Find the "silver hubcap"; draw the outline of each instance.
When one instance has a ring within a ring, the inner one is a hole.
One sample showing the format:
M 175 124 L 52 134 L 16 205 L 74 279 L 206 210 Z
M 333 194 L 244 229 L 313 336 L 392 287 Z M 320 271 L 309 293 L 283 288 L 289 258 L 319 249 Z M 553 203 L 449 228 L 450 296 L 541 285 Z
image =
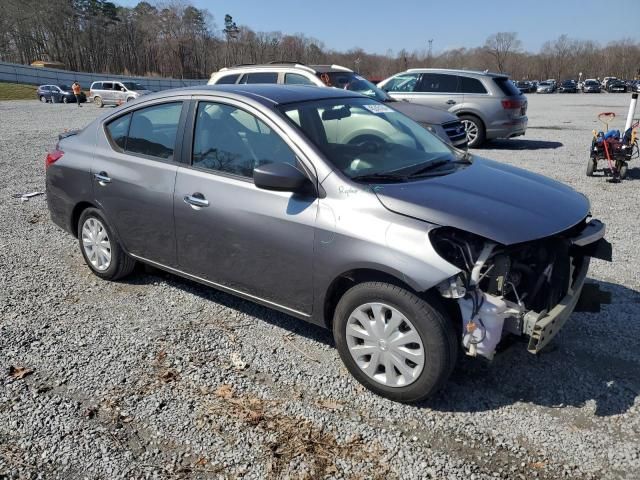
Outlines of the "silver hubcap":
M 478 126 L 473 122 L 469 120 L 462 120 L 461 122 L 463 125 L 465 129 L 467 137 L 467 142 L 471 143 L 477 139 L 478 135 Z
M 388 305 L 381 303 L 367 303 L 355 309 L 349 317 L 346 328 L 346 339 L 349 351 L 359 368 L 370 378 L 386 386 L 395 387 L 407 386 L 415 381 L 423 370 L 425 360 L 424 349 L 420 336 L 411 322 L 398 310 Z
M 101 221 L 93 217 L 89 217 L 85 221 L 82 227 L 82 244 L 86 257 L 94 268 L 99 271 L 104 271 L 109 268 L 111 261 L 111 247 L 107 232 Z

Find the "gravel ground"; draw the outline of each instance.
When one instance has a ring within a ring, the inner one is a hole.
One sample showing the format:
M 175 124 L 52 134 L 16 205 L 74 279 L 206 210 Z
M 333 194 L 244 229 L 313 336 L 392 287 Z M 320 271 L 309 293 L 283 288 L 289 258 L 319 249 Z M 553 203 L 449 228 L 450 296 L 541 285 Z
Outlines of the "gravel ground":
M 640 476 L 640 357 L 637 333 L 640 329 L 639 223 L 640 163 L 636 160 L 628 180 L 618 185 L 585 176 L 587 151 L 597 112 L 612 110 L 619 114 L 618 128 L 626 115 L 628 94 L 529 96 L 529 128 L 524 138 L 496 142 L 476 153 L 554 177 L 589 195 L 594 215 L 607 223 L 609 240 L 614 244 L 614 263 L 593 261 L 590 277 L 613 297 L 599 314 L 576 313 L 543 355 L 533 357 L 520 344 L 509 348 L 490 364 L 465 358 L 442 393 L 420 405 L 400 405 L 372 395 L 353 380 L 341 364 L 329 333 L 287 316 L 179 278 L 148 269 L 119 284 L 99 281 L 84 265 L 75 240 L 50 223 L 44 195 L 23 203 L 13 193 L 44 189 L 43 156 L 61 130 L 83 126 L 100 113 L 94 106 L 43 105 L 35 101 L 0 102 L 0 478 L 361 478 L 528 479 L 532 478 L 631 479 Z

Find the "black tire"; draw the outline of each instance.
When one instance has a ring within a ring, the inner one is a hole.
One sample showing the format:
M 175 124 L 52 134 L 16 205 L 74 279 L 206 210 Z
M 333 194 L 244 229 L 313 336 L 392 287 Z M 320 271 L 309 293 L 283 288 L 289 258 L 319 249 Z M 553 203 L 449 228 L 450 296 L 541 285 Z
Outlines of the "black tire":
M 45 96 L 43 95 L 42 94 L 39 98 L 42 103 L 46 103 L 48 102 Z
M 622 163 L 619 169 L 619 178 L 621 179 L 625 179 L 627 175 L 628 171 L 628 165 L 626 162 L 622 162 Z
M 95 105 L 99 107 L 99 108 L 103 108 L 104 105 L 103 102 L 102 98 L 99 96 L 95 96 L 93 100 Z
M 590 157 L 588 160 L 586 175 L 589 177 L 593 176 L 594 173 L 596 168 L 596 160 Z
M 411 292 L 395 285 L 379 282 L 368 282 L 354 286 L 343 295 L 336 308 L 333 321 L 333 333 L 337 348 L 343 362 L 352 375 L 365 387 L 377 394 L 395 401 L 404 402 L 416 402 L 427 398 L 439 390 L 446 382 L 455 366 L 458 352 L 458 342 L 454 327 L 435 300 L 430 303 Z M 416 379 L 407 386 L 397 387 L 387 386 L 372 379 L 359 367 L 349 351 L 346 333 L 347 323 L 352 312 L 360 306 L 371 302 L 379 302 L 384 303 L 400 311 L 413 325 L 419 335 L 424 348 L 425 363 L 422 371 Z
M 64 104 L 68 104 L 69 103 L 69 99 L 65 96 L 63 98 L 63 102 Z
M 78 240 L 81 253 L 86 263 L 94 274 L 102 279 L 114 281 L 123 278 L 128 275 L 134 270 L 136 263 L 134 259 L 125 253 L 121 246 L 118 238 L 100 210 L 93 208 L 87 208 L 81 214 L 78 221 Z M 110 244 L 111 261 L 107 269 L 101 271 L 95 268 L 87 256 L 83 243 L 83 238 L 82 231 L 84 223 L 91 218 L 97 219 L 104 227 Z
M 467 114 L 465 115 L 460 115 L 459 118 L 463 123 L 468 122 L 472 123 L 477 131 L 477 133 L 473 139 L 469 139 L 469 134 L 467 138 L 469 141 L 468 146 L 472 148 L 476 148 L 480 146 L 484 143 L 486 138 L 486 134 L 485 127 L 483 123 L 479 118 L 474 115 Z

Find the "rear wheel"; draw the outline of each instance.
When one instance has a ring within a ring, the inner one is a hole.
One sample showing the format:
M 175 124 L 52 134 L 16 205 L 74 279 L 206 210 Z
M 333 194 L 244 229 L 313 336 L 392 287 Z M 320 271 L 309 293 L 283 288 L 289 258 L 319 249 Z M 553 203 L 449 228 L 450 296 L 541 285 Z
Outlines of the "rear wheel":
M 484 143 L 486 134 L 483 122 L 478 117 L 471 115 L 460 115 L 459 117 L 466 131 L 468 144 L 469 147 L 478 147 Z
M 102 98 L 99 96 L 95 96 L 94 99 L 94 103 L 97 107 L 101 108 L 104 106 Z
M 457 356 L 457 341 L 453 326 L 438 309 L 413 293 L 392 284 L 373 282 L 358 284 L 346 292 L 337 305 L 333 325 L 333 333 L 340 356 L 351 374 L 362 384 L 373 392 L 396 401 L 413 402 L 427 398 L 443 386 L 453 369 Z
M 42 94 L 39 98 L 42 103 L 47 103 L 47 100 L 45 96 L 43 95 Z
M 594 172 L 596 168 L 596 160 L 590 157 L 588 160 L 586 175 L 590 177 L 593 176 Z
M 78 237 L 80 249 L 86 263 L 95 275 L 106 280 L 117 280 L 130 274 L 134 269 L 136 261 L 125 253 L 113 231 L 100 211 L 94 208 L 88 208 L 81 213 L 78 223 Z

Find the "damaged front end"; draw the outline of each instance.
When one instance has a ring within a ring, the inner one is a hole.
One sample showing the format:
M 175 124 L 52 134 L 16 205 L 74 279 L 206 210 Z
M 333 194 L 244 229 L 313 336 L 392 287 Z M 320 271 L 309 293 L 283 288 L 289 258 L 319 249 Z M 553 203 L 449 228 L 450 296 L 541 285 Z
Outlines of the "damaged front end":
M 446 227 L 434 229 L 430 234 L 433 245 L 438 254 L 460 269 L 460 273 L 439 284 L 437 288 L 442 296 L 458 302 L 462 320 L 462 343 L 468 355 L 492 358 L 498 344 L 506 334 L 529 337 L 528 351 L 535 354 L 545 347 L 558 332 L 576 307 L 585 281 L 591 257 L 611 260 L 611 246 L 604 238 L 605 226 L 601 221 L 587 218 L 571 229 L 546 238 L 506 246 L 454 228 Z

